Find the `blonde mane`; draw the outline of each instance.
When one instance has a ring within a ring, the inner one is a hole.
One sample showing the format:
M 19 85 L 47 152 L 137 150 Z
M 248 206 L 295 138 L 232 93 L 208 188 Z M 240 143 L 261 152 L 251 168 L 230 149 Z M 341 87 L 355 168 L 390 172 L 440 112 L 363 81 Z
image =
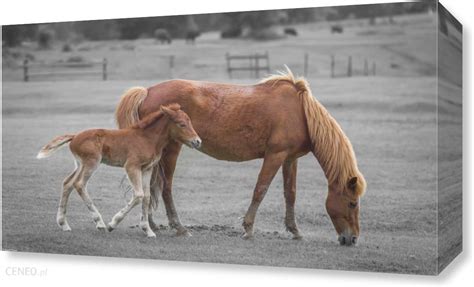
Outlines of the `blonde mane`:
M 270 84 L 274 85 L 282 81 L 288 82 L 294 85 L 302 102 L 307 120 L 308 132 L 310 136 L 313 147 L 313 152 L 320 164 L 327 178 L 329 184 L 336 184 L 342 191 L 346 190 L 347 183 L 353 177 L 357 177 L 356 195 L 361 196 L 364 192 L 366 188 L 366 183 L 364 178 L 358 169 L 355 155 L 351 143 L 339 125 L 322 104 L 313 97 L 309 85 L 305 79 L 301 77 L 296 78 L 288 67 L 285 66 L 287 71 L 276 75 L 272 75 L 259 82 L 262 84 Z

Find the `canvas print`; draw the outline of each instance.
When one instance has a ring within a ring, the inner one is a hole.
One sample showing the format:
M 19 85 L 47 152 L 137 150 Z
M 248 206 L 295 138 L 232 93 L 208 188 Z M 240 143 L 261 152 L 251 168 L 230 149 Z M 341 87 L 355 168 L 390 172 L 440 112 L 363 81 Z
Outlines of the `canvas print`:
M 2 115 L 3 123 L 2 250 L 9 251 L 123 257 L 168 260 L 401 273 L 437 274 L 462 251 L 462 25 L 436 1 L 221 13 L 2 26 Z

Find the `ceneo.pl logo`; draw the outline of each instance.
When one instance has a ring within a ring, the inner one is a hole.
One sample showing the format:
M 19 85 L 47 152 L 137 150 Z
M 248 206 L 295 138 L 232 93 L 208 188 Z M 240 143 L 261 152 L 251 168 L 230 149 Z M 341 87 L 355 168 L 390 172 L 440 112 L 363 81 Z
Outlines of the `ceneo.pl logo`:
M 30 267 L 10 266 L 5 268 L 5 275 L 8 276 L 30 276 L 34 277 L 35 276 L 42 277 L 47 275 L 47 268 L 42 268 L 42 269 L 34 267 Z

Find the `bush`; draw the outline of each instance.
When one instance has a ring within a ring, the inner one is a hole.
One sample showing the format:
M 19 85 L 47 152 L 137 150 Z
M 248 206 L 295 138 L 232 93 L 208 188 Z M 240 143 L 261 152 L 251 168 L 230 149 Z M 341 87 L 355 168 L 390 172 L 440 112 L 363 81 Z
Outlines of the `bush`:
M 72 48 L 70 44 L 67 43 L 63 45 L 62 50 L 64 52 L 71 52 L 72 50 Z
M 49 30 L 43 30 L 38 33 L 38 47 L 41 49 L 50 49 L 52 48 L 52 44 L 54 39 L 54 35 L 53 31 Z

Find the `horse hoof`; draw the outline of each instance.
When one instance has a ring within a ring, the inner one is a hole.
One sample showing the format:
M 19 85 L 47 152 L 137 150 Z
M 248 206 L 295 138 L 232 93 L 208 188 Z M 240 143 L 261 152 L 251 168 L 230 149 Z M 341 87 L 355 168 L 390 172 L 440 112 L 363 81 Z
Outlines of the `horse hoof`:
M 244 233 L 241 237 L 242 239 L 247 240 L 253 239 L 253 235 L 252 234 Z
M 293 235 L 293 238 L 291 239 L 296 240 L 301 240 L 304 238 L 300 235 L 298 233 L 297 235 Z
M 109 224 L 107 224 L 106 228 L 108 232 L 111 232 L 115 229 Z
M 67 232 L 71 231 L 71 230 L 70 226 L 66 224 L 67 225 L 64 225 L 60 226 L 62 230 L 63 231 Z
M 156 238 L 156 234 L 152 232 L 151 233 L 147 233 L 147 238 Z
M 179 230 L 176 232 L 176 236 L 181 237 L 192 237 L 192 234 L 186 229 L 181 229 L 183 230 Z
M 100 222 L 96 225 L 96 229 L 100 231 L 106 231 L 104 230 L 108 229 L 106 225 L 104 224 L 106 223 Z

